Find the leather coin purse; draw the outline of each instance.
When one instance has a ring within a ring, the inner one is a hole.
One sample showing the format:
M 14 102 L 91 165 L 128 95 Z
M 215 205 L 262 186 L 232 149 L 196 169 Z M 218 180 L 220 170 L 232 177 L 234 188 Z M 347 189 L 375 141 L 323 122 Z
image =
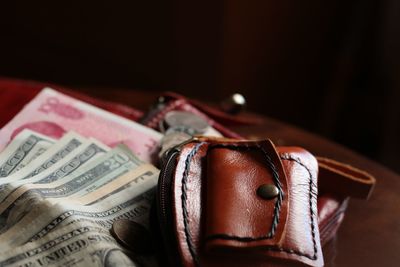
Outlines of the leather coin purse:
M 270 140 L 256 141 L 247 141 L 226 127 L 238 125 L 255 124 L 260 122 L 230 115 L 191 99 L 172 93 L 166 93 L 151 111 L 140 120 L 144 125 L 160 130 L 160 125 L 169 112 L 174 111 L 190 112 L 206 120 L 209 124 L 226 138 L 198 137 L 177 146 L 163 156 L 156 201 L 155 224 L 156 231 L 163 240 L 158 250 L 163 254 L 161 265 L 180 266 L 291 266 L 298 265 L 323 266 L 322 247 L 334 237 L 344 218 L 349 197 L 367 199 L 373 190 L 375 179 L 370 174 L 348 165 L 331 159 L 316 157 L 304 149 L 297 147 L 275 147 Z

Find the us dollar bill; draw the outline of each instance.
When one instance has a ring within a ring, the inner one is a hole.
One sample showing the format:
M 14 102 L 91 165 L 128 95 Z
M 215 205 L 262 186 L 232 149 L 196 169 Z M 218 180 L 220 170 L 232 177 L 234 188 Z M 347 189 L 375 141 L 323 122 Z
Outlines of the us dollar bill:
M 77 195 L 73 198 L 69 198 L 68 201 L 71 203 L 75 203 L 81 205 L 91 205 L 100 202 L 104 199 L 126 189 L 126 188 L 133 187 L 138 191 L 143 191 L 143 186 L 146 190 L 149 185 L 155 186 L 160 171 L 151 164 L 147 163 L 141 165 L 125 174 L 110 182 L 105 186 L 101 187 L 100 190 L 94 190 L 88 194 L 82 195 Z M 50 197 L 49 200 L 53 200 Z
M 64 158 L 77 148 L 83 144 L 87 144 L 88 140 L 74 132 L 69 132 L 56 142 L 45 152 L 30 162 L 27 166 L 0 180 L 0 185 L 14 181 L 26 179 L 34 176 L 46 170 Z
M 90 163 L 81 170 L 74 174 L 64 177 L 62 180 L 47 184 L 25 184 L 20 186 L 9 195 L 0 205 L 0 232 L 4 232 L 10 225 L 11 220 L 14 223 L 24 216 L 32 207 L 41 201 L 46 198 L 66 198 L 72 195 L 82 195 L 100 188 L 143 163 L 142 161 L 132 154 L 126 154 L 126 151 L 118 146 L 101 157 L 97 160 Z
M 32 177 L 25 179 L 13 179 L 15 177 L 0 179 L 0 207 L 15 190 L 25 184 L 40 184 L 55 181 L 80 170 L 89 163 L 107 152 L 109 148 L 103 144 L 97 141 L 91 140 L 91 141 L 77 148 L 64 158 L 49 168 Z M 2 218 L 0 214 L 0 220 Z
M 120 247 L 113 237 L 103 228 L 88 224 L 82 225 L 78 223 L 69 225 L 51 233 L 47 237 L 14 249 L 0 253 L 0 266 L 61 266 L 65 267 L 72 266 L 105 266 L 109 267 L 130 266 L 138 266 L 129 252 Z M 149 263 L 145 266 L 152 266 Z
M 27 129 L 25 129 L 19 133 L 1 153 L 0 156 L 0 178 L 6 177 L 22 168 L 28 164 L 37 157 L 46 151 L 55 141 L 55 140 L 51 138 L 32 131 Z
M 19 179 L 26 179 L 34 176 L 49 168 L 64 158 L 77 148 L 83 145 L 88 143 L 87 139 L 74 132 L 68 132 L 48 150 L 33 161 L 25 168 L 20 171 L 16 173 Z
M 15 247 L 42 238 L 51 232 L 71 223 L 78 222 L 84 223 L 88 222 L 109 229 L 115 220 L 123 218 L 135 221 L 147 227 L 151 203 L 153 199 L 158 177 L 158 170 L 153 167 L 148 167 L 146 172 L 144 169 L 141 171 L 134 170 L 125 176 L 125 183 L 118 183 L 110 184 L 112 188 L 106 191 L 102 194 L 92 194 L 92 196 L 67 202 L 65 201 L 55 203 L 48 199 L 42 202 L 31 210 L 19 221 L 13 224 L 7 231 L 0 235 L 0 244 L 3 249 Z M 84 207 L 85 203 L 91 204 Z M 154 174 L 148 175 L 149 171 Z

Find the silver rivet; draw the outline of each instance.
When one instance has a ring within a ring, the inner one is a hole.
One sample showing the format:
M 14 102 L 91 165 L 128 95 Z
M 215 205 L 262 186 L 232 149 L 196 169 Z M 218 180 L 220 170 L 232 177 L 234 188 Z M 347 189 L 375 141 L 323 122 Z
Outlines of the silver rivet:
M 261 198 L 266 199 L 272 199 L 278 196 L 279 192 L 278 188 L 275 185 L 271 184 L 264 184 L 258 187 L 260 188 L 257 189 L 257 193 Z
M 246 100 L 243 95 L 236 93 L 223 101 L 220 106 L 221 106 L 221 109 L 227 113 L 235 115 L 236 114 L 243 110 L 246 105 Z

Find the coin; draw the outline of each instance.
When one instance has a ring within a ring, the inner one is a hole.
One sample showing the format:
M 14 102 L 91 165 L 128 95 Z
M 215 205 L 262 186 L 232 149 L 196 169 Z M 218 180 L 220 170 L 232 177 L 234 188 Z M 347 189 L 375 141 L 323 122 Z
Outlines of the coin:
M 183 126 L 190 128 L 194 130 L 196 134 L 200 134 L 204 133 L 207 129 L 209 125 L 208 125 L 207 121 L 199 116 L 189 112 L 183 111 L 171 111 L 166 114 L 164 120 L 168 127 Z
M 171 132 L 173 133 L 169 133 L 164 136 L 161 141 L 161 148 L 160 155 L 161 155 L 167 150 L 188 140 L 191 138 L 192 138 L 192 136 L 184 132 Z
M 128 249 L 135 253 L 142 254 L 147 254 L 153 251 L 154 249 L 151 239 L 151 235 L 149 231 L 145 227 L 140 224 L 130 220 L 125 219 L 121 219 L 114 222 L 110 231 L 114 238 L 122 245 Z

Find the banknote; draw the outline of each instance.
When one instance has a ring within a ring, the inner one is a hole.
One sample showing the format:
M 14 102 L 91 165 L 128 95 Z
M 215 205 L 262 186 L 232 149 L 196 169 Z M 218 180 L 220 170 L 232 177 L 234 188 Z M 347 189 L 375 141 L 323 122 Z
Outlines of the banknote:
M 147 161 L 151 161 L 162 135 L 154 130 L 124 118 L 103 110 L 58 92 L 49 88 L 45 88 L 29 103 L 5 126 L 0 131 L 0 151 L 12 139 L 14 135 L 23 129 L 27 128 L 39 132 L 57 139 L 61 137 L 65 132 L 72 130 L 86 137 L 93 137 L 113 148 L 116 144 L 124 143 L 137 155 L 143 160 Z
M 133 187 L 138 191 L 146 190 L 150 187 L 155 187 L 157 183 L 159 172 L 159 170 L 150 164 L 143 164 L 136 168 L 121 176 L 109 183 L 108 183 L 106 187 L 102 187 L 101 190 L 97 190 L 93 191 L 88 194 L 75 198 L 69 199 L 70 203 L 76 203 L 82 205 L 91 205 L 97 203 L 110 196 L 126 189 L 126 188 Z
M 87 139 L 74 132 L 68 132 L 48 150 L 33 161 L 28 164 L 29 168 L 25 168 L 23 173 L 21 169 L 21 171 L 17 173 L 21 179 L 26 179 L 34 176 L 49 168 L 64 158 L 77 148 L 82 145 L 88 142 Z
M 94 195 L 91 196 L 92 200 L 88 198 L 81 200 L 55 203 L 48 199 L 42 202 L 31 210 L 19 221 L 13 224 L 7 231 L 0 235 L 0 244 L 3 249 L 10 248 L 22 245 L 28 242 L 36 240 L 45 236 L 50 232 L 71 223 L 78 222 L 90 222 L 109 229 L 114 221 L 121 218 L 133 220 L 147 227 L 150 209 L 151 204 L 154 196 L 155 186 L 157 182 L 157 170 L 152 176 L 148 176 L 144 179 L 139 178 L 143 172 L 139 172 L 131 171 L 129 182 L 115 189 L 110 189 L 114 192 L 104 192 L 102 196 Z M 84 206 L 88 201 L 90 205 Z M 156 169 L 149 169 L 150 172 Z
M 15 189 L 0 205 L 0 232 L 4 232 L 11 225 L 20 219 L 35 205 L 46 198 L 66 198 L 72 196 L 80 196 L 99 189 L 126 173 L 144 163 L 132 154 L 126 154 L 126 150 L 117 146 L 98 159 L 90 163 L 83 169 L 72 175 L 66 176 L 62 179 L 51 183 L 42 184 L 24 184 Z
M 72 266 L 105 266 L 109 267 L 132 266 L 139 266 L 131 253 L 123 249 L 108 232 L 103 228 L 88 224 L 84 225 L 78 224 L 71 224 L 57 231 L 53 232 L 46 237 L 11 250 L 0 253 L 0 266 L 61 266 L 65 267 Z M 140 263 L 140 266 L 153 266 L 148 263 L 144 265 Z
M 63 136 L 60 140 L 56 142 L 45 152 L 32 161 L 26 166 L 28 168 L 23 168 L 12 174 L 7 176 L 8 177 L 4 179 L 0 179 L 0 184 L 6 183 L 10 181 L 26 179 L 34 176 L 49 168 L 59 161 L 64 158 L 75 149 L 83 144 L 87 143 L 89 141 L 87 139 L 73 132 L 69 132 Z
M 36 158 L 46 151 L 55 141 L 54 139 L 48 137 L 38 133 L 25 129 L 17 134 L 7 147 L 0 153 L 0 178 L 6 177 L 22 168 Z
M 132 170 L 109 183 L 106 187 L 102 187 L 101 190 L 94 190 L 93 192 L 77 198 L 61 196 L 62 195 L 53 195 L 54 198 L 45 198 L 41 195 L 20 205 L 12 203 L 10 210 L 6 210 L 5 214 L 8 216 L 7 220 L 1 230 L 2 234 L 25 217 L 24 216 L 36 207 L 36 206 L 45 201 L 53 204 L 58 203 L 68 203 L 78 205 L 91 205 L 103 202 L 104 199 L 109 198 L 118 198 L 118 192 L 122 191 L 126 192 L 126 188 L 132 188 L 134 192 L 129 191 L 130 196 L 134 196 L 139 192 L 145 192 L 155 187 L 158 178 L 159 170 L 150 164 L 144 164 L 135 169 Z M 114 200 L 115 204 L 120 200 Z
M 19 179 L 15 180 L 14 177 L 1 179 L 0 182 L 0 207 L 3 203 L 2 202 L 14 191 L 21 186 L 25 184 L 32 184 L 30 183 L 43 184 L 52 182 L 79 171 L 85 166 L 94 160 L 107 152 L 110 148 L 99 142 L 91 139 L 88 143 L 79 147 L 70 153 L 63 159 L 44 171 L 36 175 L 26 179 Z M 0 222 L 2 218 L 0 215 Z
M 45 88 L 10 121 L 0 132 L 0 248 L 0 266 L 137 266 L 156 266 L 153 258 L 140 257 L 124 250 L 110 234 L 110 229 L 115 221 L 121 219 L 129 219 L 149 228 L 149 212 L 155 193 L 159 170 L 149 163 L 156 159 L 161 134 L 139 124 L 67 96 L 49 88 Z

